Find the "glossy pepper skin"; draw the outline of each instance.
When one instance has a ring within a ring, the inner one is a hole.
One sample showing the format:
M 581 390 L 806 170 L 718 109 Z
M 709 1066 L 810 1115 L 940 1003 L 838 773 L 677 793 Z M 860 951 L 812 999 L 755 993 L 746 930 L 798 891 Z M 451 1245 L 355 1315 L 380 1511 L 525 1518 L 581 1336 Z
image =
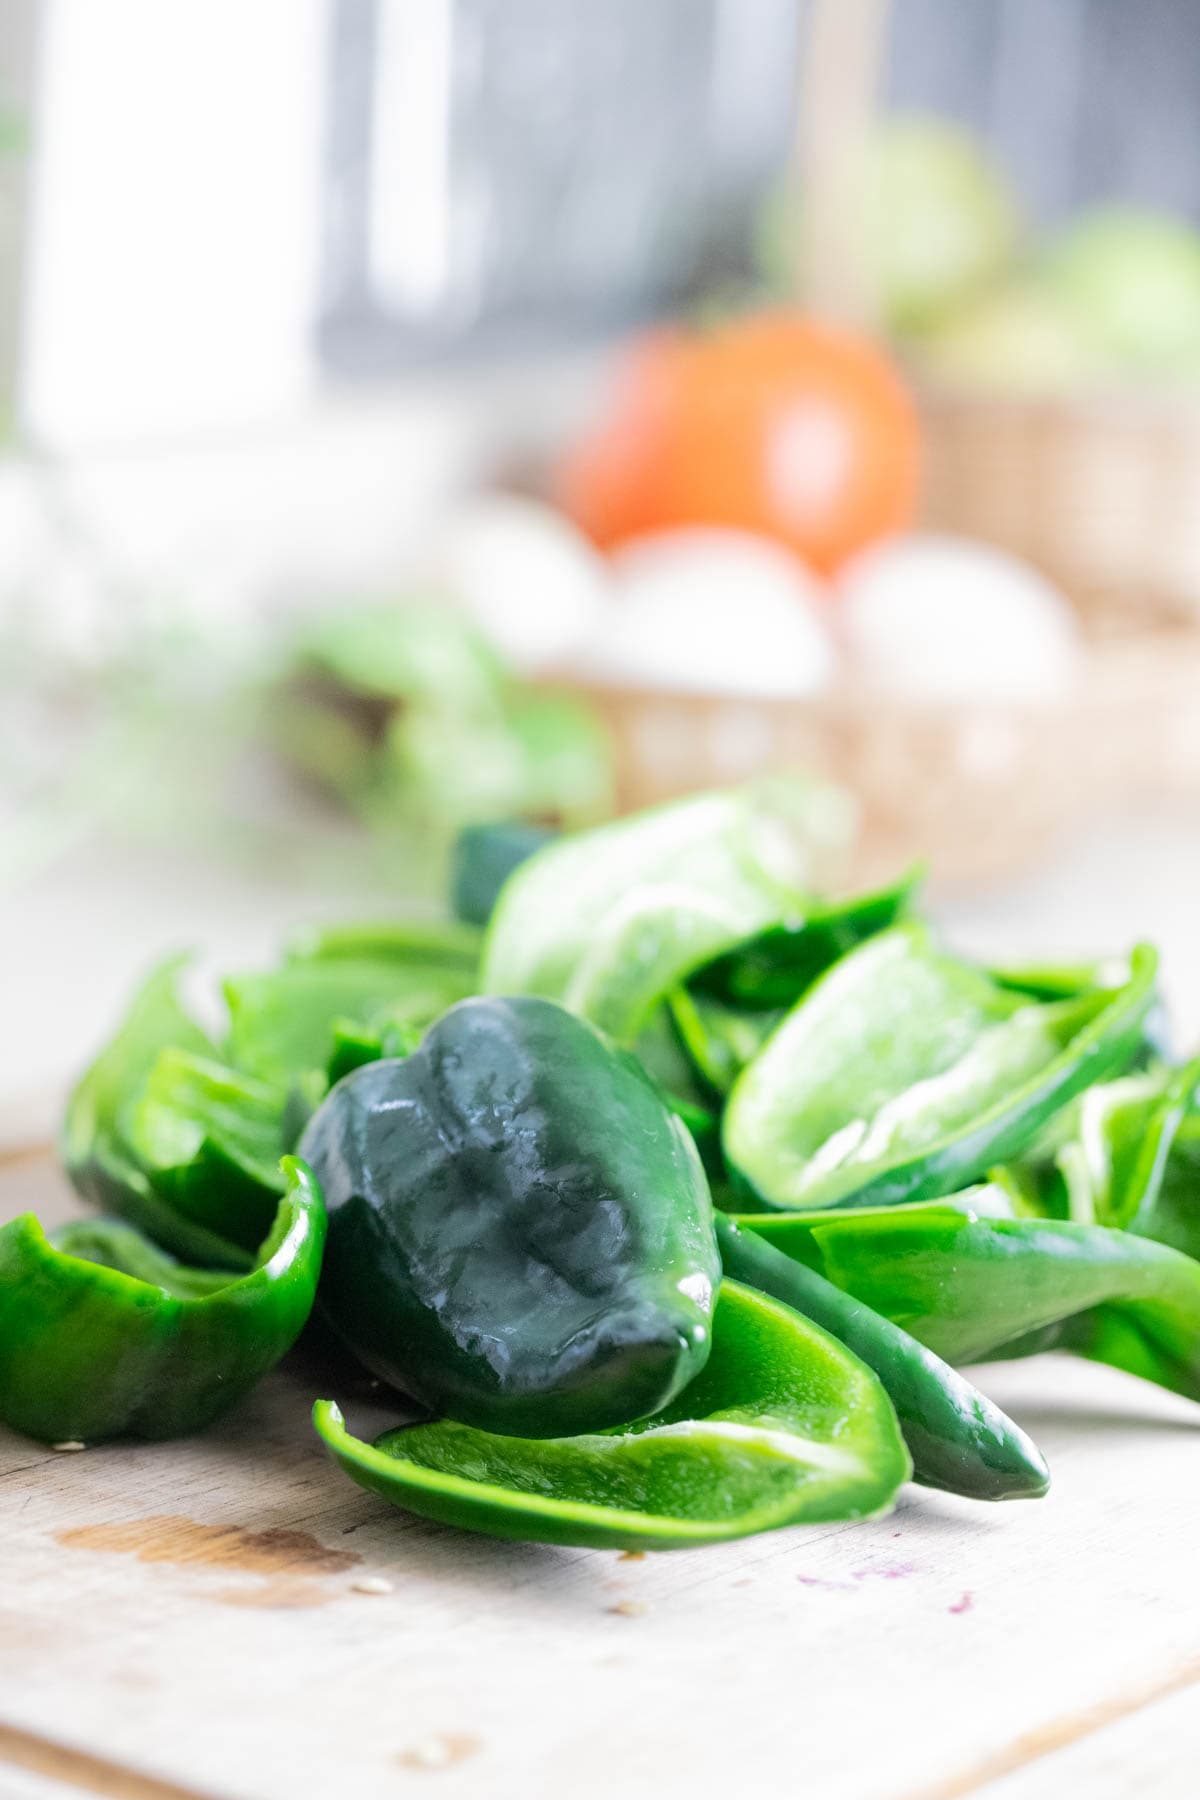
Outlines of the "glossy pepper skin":
M 835 1339 L 785 1305 L 729 1281 L 722 1285 L 715 1315 L 712 1353 L 701 1375 L 659 1416 L 626 1431 L 541 1440 L 498 1436 L 443 1419 L 386 1432 L 372 1447 L 352 1437 L 333 1402 L 317 1401 L 313 1424 L 335 1461 L 354 1481 L 399 1507 L 452 1525 L 504 1538 L 630 1550 L 689 1548 L 795 1524 L 879 1516 L 912 1471 L 893 1408 L 876 1376 Z
M 826 1330 L 876 1372 L 894 1407 L 913 1462 L 914 1479 L 923 1484 L 977 1499 L 993 1501 L 1042 1497 L 1049 1487 L 1049 1473 L 1041 1454 L 1026 1434 L 963 1377 L 907 1333 L 756 1234 L 749 1219 L 743 1228 L 729 1218 L 718 1214 L 717 1231 L 725 1275 L 782 1301 Z
M 288 1351 L 310 1314 L 317 1287 L 325 1234 L 325 1213 L 319 1189 L 306 1167 L 290 1157 L 284 1164 L 286 1187 L 271 1230 L 249 1273 L 188 1267 L 154 1246 L 133 1227 L 114 1220 L 76 1221 L 48 1237 L 29 1213 L 0 1229 L 0 1417 L 13 1428 L 46 1442 L 95 1441 L 127 1435 L 158 1440 L 197 1431 L 236 1401 Z
M 800 924 L 778 924 L 706 966 L 695 978 L 696 988 L 729 1006 L 755 1012 L 790 1007 L 824 971 L 866 939 L 890 927 L 909 912 L 924 876 L 923 865 L 915 865 L 893 884 L 836 902 L 816 902 Z
M 608 1429 L 656 1412 L 702 1369 L 709 1351 L 711 1314 L 720 1272 L 707 1182 L 691 1139 L 634 1059 L 612 1049 L 596 1030 L 550 1001 L 518 997 L 468 1000 L 448 1011 L 407 1058 L 370 1063 L 342 1079 L 313 1117 L 300 1146 L 327 1194 L 331 1228 L 320 1304 L 337 1331 L 373 1373 L 451 1419 L 510 1435 L 548 1437 Z
M 1124 1370 L 1200 1401 L 1200 1263 L 1179 1251 L 1126 1231 L 1059 1220 L 1006 1216 L 991 1209 L 1004 1196 L 983 1186 L 937 1202 L 869 1209 L 788 1215 L 748 1215 L 738 1221 L 903 1329 L 950 1363 L 960 1364 L 1062 1348 Z
M 473 925 L 487 925 L 501 889 L 508 878 L 522 863 L 553 840 L 558 835 L 552 828 L 520 821 L 469 824 L 460 831 L 452 852 L 450 879 L 451 906 L 457 919 Z

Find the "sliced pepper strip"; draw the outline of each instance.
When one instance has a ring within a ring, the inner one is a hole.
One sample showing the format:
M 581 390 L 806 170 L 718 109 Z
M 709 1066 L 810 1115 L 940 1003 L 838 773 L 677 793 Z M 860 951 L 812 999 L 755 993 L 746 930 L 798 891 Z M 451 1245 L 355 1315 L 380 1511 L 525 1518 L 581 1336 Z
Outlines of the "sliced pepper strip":
M 1118 1367 L 1194 1399 L 1200 1399 L 1200 1263 L 1178 1251 L 1125 1231 L 1055 1220 L 983 1216 L 995 1195 L 985 1187 L 942 1202 L 801 1214 L 744 1215 L 737 1220 L 894 1323 L 954 1365 L 1060 1347 Z
M 386 929 L 370 927 L 378 954 L 354 954 L 353 931 L 341 933 L 343 949 L 335 952 L 331 933 L 308 956 L 299 956 L 275 970 L 227 977 L 222 987 L 231 1018 L 225 1053 L 230 1064 L 261 1081 L 285 1085 L 309 1071 L 326 1068 L 334 1045 L 334 1025 L 341 1020 L 371 1026 L 378 1020 L 407 1020 L 421 1029 L 477 986 L 473 964 L 454 955 L 445 957 L 388 955 L 376 940 Z
M 366 920 L 302 928 L 292 934 L 285 949 L 287 962 L 347 960 L 400 964 L 406 971 L 427 968 L 445 975 L 472 979 L 477 971 L 482 933 L 467 923 L 442 923 L 419 920 Z
M 323 1400 L 314 1407 L 314 1426 L 333 1457 L 353 1480 L 396 1506 L 448 1524 L 504 1538 L 599 1547 L 664 1550 L 726 1540 L 792 1524 L 876 1516 L 888 1507 L 911 1468 L 891 1405 L 874 1374 L 834 1338 L 769 1297 L 727 1281 L 718 1300 L 712 1353 L 703 1371 L 664 1411 L 642 1424 L 616 1432 L 547 1440 L 509 1438 L 444 1420 L 385 1433 L 372 1448 L 349 1434 L 337 1405 Z
M 906 1332 L 757 1234 L 748 1218 L 743 1229 L 729 1217 L 717 1215 L 717 1235 L 725 1274 L 783 1301 L 833 1335 L 875 1371 L 894 1405 L 913 1463 L 915 1480 L 925 1485 L 987 1501 L 1041 1497 L 1048 1490 L 1049 1474 L 1043 1458 L 1029 1437 L 961 1375 Z
M 94 1442 L 126 1434 L 154 1440 L 196 1432 L 247 1392 L 290 1348 L 311 1312 L 320 1271 L 326 1223 L 321 1192 L 307 1167 L 290 1157 L 282 1164 L 287 1188 L 251 1272 L 191 1268 L 161 1251 L 131 1226 L 113 1220 L 75 1221 L 46 1236 L 34 1215 L 26 1214 L 0 1229 L 0 1419 L 21 1432 L 47 1442 Z

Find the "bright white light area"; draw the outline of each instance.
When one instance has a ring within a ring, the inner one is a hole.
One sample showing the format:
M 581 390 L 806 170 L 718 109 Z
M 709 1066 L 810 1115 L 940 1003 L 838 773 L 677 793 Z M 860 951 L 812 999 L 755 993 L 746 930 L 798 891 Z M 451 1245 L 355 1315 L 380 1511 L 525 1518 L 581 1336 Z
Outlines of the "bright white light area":
M 37 111 L 24 419 L 41 440 L 65 447 L 131 442 L 276 420 L 299 402 L 311 378 L 324 70 L 328 36 L 327 0 L 189 0 L 46 0 Z
M 370 236 L 373 284 L 381 298 L 401 312 L 422 316 L 432 311 L 445 291 L 449 268 L 449 181 L 452 26 L 452 0 L 387 0 L 379 9 L 374 78 Z

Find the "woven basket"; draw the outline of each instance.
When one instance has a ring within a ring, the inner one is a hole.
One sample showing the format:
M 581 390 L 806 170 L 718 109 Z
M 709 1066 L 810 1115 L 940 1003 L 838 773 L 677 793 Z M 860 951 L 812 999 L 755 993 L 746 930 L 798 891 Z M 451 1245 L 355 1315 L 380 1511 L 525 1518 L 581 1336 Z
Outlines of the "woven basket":
M 1142 803 L 1160 804 L 1200 798 L 1200 632 L 1164 630 L 1136 641 L 1099 643 L 1087 655 L 1074 693 L 1058 705 L 911 704 L 849 684 L 816 701 L 751 699 L 596 685 L 583 690 L 609 726 L 616 753 L 621 808 L 644 806 L 693 789 L 737 781 L 766 770 L 799 767 L 831 778 L 855 794 L 863 828 L 849 875 L 870 882 L 921 856 L 936 879 L 947 884 L 971 883 L 1015 870 L 1045 850 L 1056 838 L 1104 810 Z
M 1010 399 L 927 389 L 920 394 L 926 457 L 925 514 L 929 525 L 984 539 L 1031 561 L 1061 586 L 1097 632 L 1189 620 L 1200 627 L 1200 398 L 1139 391 L 1057 399 Z

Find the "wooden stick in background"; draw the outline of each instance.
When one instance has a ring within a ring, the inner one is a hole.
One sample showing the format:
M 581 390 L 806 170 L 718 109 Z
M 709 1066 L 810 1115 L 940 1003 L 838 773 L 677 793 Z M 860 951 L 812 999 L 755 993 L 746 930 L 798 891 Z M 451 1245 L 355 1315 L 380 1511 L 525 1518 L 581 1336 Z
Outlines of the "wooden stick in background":
M 800 200 L 795 212 L 795 290 L 809 309 L 836 322 L 868 329 L 876 325 L 876 302 L 866 258 L 866 239 L 861 212 L 860 173 L 864 148 L 872 128 L 887 37 L 889 0 L 811 0 L 808 32 L 802 33 L 793 165 L 795 187 Z

